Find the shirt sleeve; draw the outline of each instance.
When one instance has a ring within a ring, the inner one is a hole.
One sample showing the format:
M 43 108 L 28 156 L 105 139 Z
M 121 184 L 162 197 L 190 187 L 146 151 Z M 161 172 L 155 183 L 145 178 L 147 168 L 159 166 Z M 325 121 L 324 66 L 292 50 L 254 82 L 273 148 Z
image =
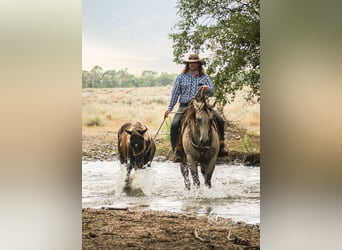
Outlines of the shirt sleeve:
M 168 108 L 171 112 L 176 104 L 181 92 L 180 86 L 181 80 L 181 76 L 179 75 L 176 79 L 176 80 L 171 93 L 171 99 Z

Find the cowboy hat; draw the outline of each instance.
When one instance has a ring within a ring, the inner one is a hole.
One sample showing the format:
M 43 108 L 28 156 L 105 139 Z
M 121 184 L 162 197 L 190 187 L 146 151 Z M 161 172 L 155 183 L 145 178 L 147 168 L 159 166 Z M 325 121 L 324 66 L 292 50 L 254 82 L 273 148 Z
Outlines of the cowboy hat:
M 190 54 L 187 61 L 186 58 L 184 61 L 183 59 L 183 64 L 185 64 L 193 62 L 199 62 L 201 64 L 205 64 L 205 63 L 202 59 L 201 60 L 197 54 Z

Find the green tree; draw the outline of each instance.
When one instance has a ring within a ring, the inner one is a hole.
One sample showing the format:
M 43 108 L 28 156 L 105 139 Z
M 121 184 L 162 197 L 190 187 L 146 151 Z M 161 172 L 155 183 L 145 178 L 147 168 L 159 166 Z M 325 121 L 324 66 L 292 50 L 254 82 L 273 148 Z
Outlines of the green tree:
M 99 88 L 102 87 L 102 82 L 103 70 L 101 66 L 96 65 L 90 70 L 91 86 L 95 88 Z
M 177 76 L 177 74 L 171 74 L 164 72 L 163 72 L 158 76 L 157 81 L 157 86 L 165 86 L 173 84 Z
M 135 78 L 136 77 L 132 74 L 128 73 L 127 68 L 123 69 L 121 69 L 117 72 L 115 76 L 115 80 L 118 84 L 118 87 L 122 87 L 126 88 L 127 87 L 135 87 L 137 84 Z
M 141 84 L 141 85 L 145 87 L 151 87 L 156 86 L 157 78 L 158 73 L 154 71 L 148 70 L 143 70 L 140 78 Z
M 260 0 L 177 0 L 178 15 L 180 19 L 174 28 L 174 33 L 169 34 L 173 44 L 173 51 L 174 61 L 180 63 L 182 58 L 190 51 L 191 52 L 200 54 L 202 52 L 209 56 L 206 58 L 207 66 L 207 72 L 211 77 L 216 87 L 215 96 L 216 100 L 223 105 L 233 100 L 237 91 L 245 87 L 249 87 L 247 101 L 256 98 L 260 102 Z M 227 94 L 230 94 L 228 99 Z
M 84 70 L 82 70 L 82 88 L 88 88 L 92 87 L 91 84 L 91 80 L 90 73 L 88 71 Z
M 104 87 L 109 88 L 113 87 L 117 87 L 118 86 L 118 82 L 116 80 L 116 71 L 114 70 L 108 70 L 103 73 L 103 77 L 102 78 Z

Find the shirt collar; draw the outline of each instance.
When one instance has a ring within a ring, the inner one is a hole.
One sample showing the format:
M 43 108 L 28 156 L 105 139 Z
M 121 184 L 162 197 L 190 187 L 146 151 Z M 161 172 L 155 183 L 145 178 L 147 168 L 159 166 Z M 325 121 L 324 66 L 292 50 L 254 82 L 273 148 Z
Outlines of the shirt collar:
M 192 77 L 192 76 L 189 70 L 188 70 L 186 74 L 191 77 Z M 199 72 L 197 70 L 197 74 L 193 77 L 195 77 L 199 76 Z

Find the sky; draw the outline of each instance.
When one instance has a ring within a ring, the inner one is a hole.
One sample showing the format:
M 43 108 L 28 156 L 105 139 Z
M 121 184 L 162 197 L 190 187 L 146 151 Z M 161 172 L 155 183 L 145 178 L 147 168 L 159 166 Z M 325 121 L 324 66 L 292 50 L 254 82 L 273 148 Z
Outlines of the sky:
M 100 66 L 105 70 L 112 69 L 117 70 L 127 68 L 127 72 L 138 75 L 144 70 L 150 70 L 158 72 L 178 73 L 182 70 L 182 65 L 176 64 L 173 60 L 172 40 L 168 38 L 168 34 L 172 33 L 172 29 L 178 20 L 176 5 L 176 0 L 103 0 L 99 1 L 91 0 L 83 0 L 82 5 L 82 70 L 90 70 L 96 65 Z

